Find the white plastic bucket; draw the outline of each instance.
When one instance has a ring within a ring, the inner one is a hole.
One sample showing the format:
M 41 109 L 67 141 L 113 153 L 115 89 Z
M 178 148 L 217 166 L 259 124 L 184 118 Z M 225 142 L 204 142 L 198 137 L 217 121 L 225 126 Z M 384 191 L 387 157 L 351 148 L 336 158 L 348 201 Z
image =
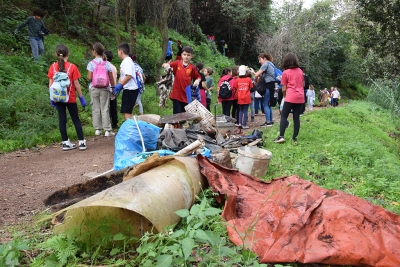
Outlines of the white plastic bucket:
M 236 167 L 241 172 L 255 176 L 260 178 L 266 175 L 269 164 L 272 154 L 270 151 L 253 146 L 243 146 L 238 148 L 238 157 L 236 161 Z

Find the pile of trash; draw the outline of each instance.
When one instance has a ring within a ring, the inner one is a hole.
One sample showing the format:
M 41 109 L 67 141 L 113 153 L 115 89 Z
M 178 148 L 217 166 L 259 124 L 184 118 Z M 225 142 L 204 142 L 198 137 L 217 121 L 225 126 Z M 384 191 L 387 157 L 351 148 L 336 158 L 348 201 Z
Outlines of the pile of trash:
M 114 170 L 119 170 L 143 162 L 146 158 L 155 153 L 160 156 L 173 155 L 193 155 L 200 154 L 209 158 L 212 152 L 219 151 L 223 149 L 236 150 L 240 147 L 247 145 L 256 146 L 262 146 L 262 132 L 255 130 L 249 135 L 243 136 L 234 132 L 234 119 L 226 116 L 214 116 L 207 110 L 196 99 L 186 106 L 187 113 L 183 113 L 160 117 L 158 123 L 154 124 L 155 119 L 148 122 L 135 118 L 125 121 L 120 128 L 115 140 Z M 147 118 L 152 115 L 147 115 Z

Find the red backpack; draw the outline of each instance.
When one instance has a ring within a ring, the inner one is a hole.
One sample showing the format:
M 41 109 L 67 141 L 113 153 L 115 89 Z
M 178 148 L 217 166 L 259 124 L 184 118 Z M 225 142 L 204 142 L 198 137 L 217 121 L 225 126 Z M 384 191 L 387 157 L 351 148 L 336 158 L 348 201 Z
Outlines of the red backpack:
M 95 64 L 95 67 L 93 71 L 92 82 L 92 86 L 96 88 L 104 88 L 109 86 L 109 76 L 107 71 L 105 67 L 105 65 L 107 62 L 108 61 L 103 61 L 100 63 L 98 63 L 94 60 L 91 61 Z

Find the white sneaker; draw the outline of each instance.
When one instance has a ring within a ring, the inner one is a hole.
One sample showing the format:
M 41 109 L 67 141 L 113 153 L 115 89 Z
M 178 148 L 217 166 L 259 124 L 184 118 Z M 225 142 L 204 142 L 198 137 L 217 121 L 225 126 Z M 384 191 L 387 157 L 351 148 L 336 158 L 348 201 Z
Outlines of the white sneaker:
M 79 149 L 82 150 L 86 150 L 87 148 L 86 144 L 86 140 L 79 140 Z
M 71 143 L 69 139 L 67 141 L 63 141 L 62 143 L 62 147 L 63 151 L 66 151 L 71 150 L 76 148 L 76 145 Z
M 96 130 L 95 133 L 96 137 L 97 136 L 101 135 L 101 130 Z
M 108 137 L 113 136 L 116 134 L 114 132 L 110 131 L 105 131 L 105 136 Z

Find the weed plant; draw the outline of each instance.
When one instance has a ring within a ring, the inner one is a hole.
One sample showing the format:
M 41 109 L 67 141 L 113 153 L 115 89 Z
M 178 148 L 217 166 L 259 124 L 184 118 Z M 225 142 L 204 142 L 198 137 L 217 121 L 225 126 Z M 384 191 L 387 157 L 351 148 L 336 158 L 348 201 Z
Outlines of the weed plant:
M 393 113 L 394 119 L 400 120 L 400 81 L 396 80 L 380 79 L 381 80 L 374 81 L 370 87 L 367 99 L 372 102 L 384 108 L 389 110 Z

